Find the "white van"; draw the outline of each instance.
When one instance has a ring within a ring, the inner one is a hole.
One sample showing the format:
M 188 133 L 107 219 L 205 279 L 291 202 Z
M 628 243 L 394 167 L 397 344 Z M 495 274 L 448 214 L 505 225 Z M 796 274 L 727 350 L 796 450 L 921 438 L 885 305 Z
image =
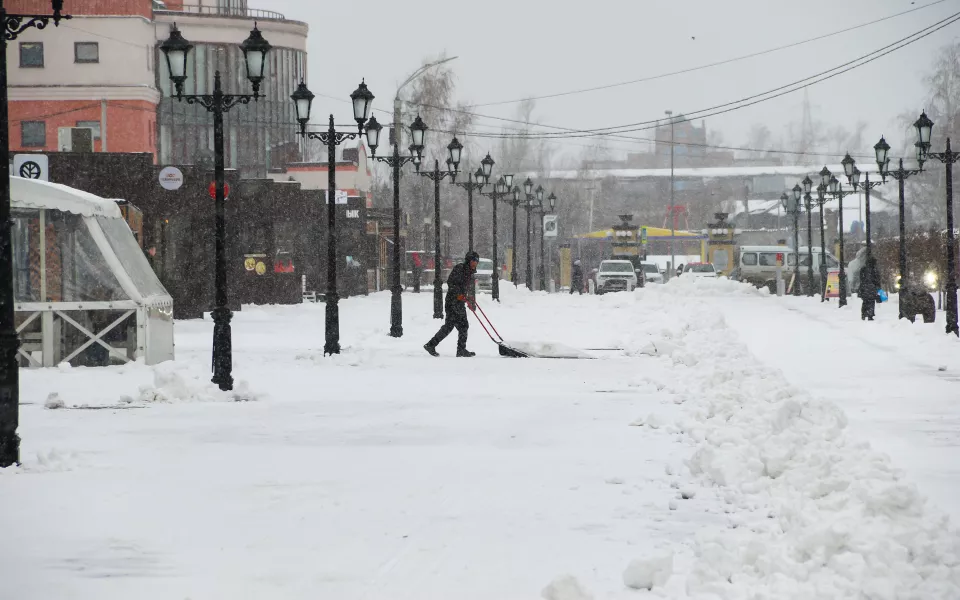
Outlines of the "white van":
M 736 278 L 741 281 L 749 282 L 759 287 L 768 287 L 772 293 L 776 293 L 776 267 L 778 254 L 784 254 L 783 278 L 787 282 L 793 275 L 797 259 L 792 248 L 784 246 L 742 246 L 738 248 L 737 271 Z M 820 265 L 823 259 L 823 252 L 821 247 L 812 247 L 813 271 L 815 285 L 820 286 Z M 801 282 L 805 284 L 810 258 L 807 247 L 801 246 L 799 250 L 799 258 Z M 825 258 L 828 269 L 839 268 L 839 261 L 828 251 Z

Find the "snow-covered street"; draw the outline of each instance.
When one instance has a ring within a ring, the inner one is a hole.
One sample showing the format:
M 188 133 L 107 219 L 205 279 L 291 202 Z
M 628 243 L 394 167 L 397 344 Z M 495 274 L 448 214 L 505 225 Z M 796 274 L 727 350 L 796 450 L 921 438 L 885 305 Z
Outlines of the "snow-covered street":
M 667 285 L 603 297 L 531 294 L 504 285 L 502 305 L 482 304 L 506 339 L 563 344 L 592 354 L 595 360 L 505 359 L 472 321 L 470 361 L 453 358 L 455 335 L 440 345 L 441 359 L 428 357 L 421 346 L 436 330 L 430 293 L 404 294 L 404 338 L 389 338 L 389 294 L 347 299 L 340 304 L 342 355 L 323 358 L 323 305 L 244 308 L 233 321 L 235 394 L 222 394 L 209 383 L 210 320 L 177 322 L 177 362 L 156 366 L 22 370 L 23 467 L 0 470 L 0 598 L 33 599 L 183 598 L 518 599 L 582 600 L 650 595 L 698 598 L 960 598 L 960 509 L 960 343 L 936 326 L 896 324 L 894 304 L 880 306 L 878 323 L 861 323 L 856 299 L 845 312 L 805 298 L 772 298 L 744 284 L 683 278 Z

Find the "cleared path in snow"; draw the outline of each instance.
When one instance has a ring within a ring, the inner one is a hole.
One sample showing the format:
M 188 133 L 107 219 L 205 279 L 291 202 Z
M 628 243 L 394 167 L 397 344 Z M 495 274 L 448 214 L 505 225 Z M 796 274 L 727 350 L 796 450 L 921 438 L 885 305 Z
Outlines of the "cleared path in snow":
M 860 302 L 854 297 L 844 311 L 837 308 L 836 300 L 823 304 L 815 299 L 786 297 L 782 298 L 716 298 L 728 324 L 759 359 L 782 370 L 791 383 L 839 405 L 848 415 L 853 433 L 888 455 L 940 509 L 950 514 L 953 523 L 960 523 L 960 348 L 960 343 L 943 333 L 942 312 L 933 326 L 897 321 L 895 303 L 879 306 L 877 321 L 868 324 L 859 319 Z

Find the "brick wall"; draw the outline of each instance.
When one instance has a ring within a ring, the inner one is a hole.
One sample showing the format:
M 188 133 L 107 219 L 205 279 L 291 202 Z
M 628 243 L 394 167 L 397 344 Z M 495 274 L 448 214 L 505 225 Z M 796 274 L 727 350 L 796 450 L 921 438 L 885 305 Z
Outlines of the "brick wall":
M 58 127 L 75 127 L 78 121 L 101 121 L 101 102 L 94 100 L 49 100 L 45 101 L 11 101 L 9 105 L 10 127 L 10 147 L 12 151 L 57 151 Z M 156 105 L 146 101 L 136 100 L 115 100 L 107 103 L 107 143 L 109 152 L 138 153 L 150 153 L 156 155 L 157 148 Z M 46 140 L 43 148 L 22 146 L 22 121 L 44 121 L 46 125 Z M 101 141 L 95 140 L 95 151 L 101 151 Z
M 152 0 L 65 0 L 63 12 L 72 15 L 139 15 L 148 18 L 152 18 Z M 6 0 L 5 5 L 7 12 L 21 14 L 48 14 L 52 12 L 50 0 Z
M 47 297 L 39 300 L 47 302 L 58 302 L 62 300 L 62 292 L 61 277 L 62 273 L 60 248 L 57 243 L 57 235 L 53 224 L 49 222 L 46 226 L 46 272 L 47 276 L 46 287 Z M 38 298 L 40 293 L 41 267 L 39 242 L 40 238 L 39 231 L 39 219 L 30 222 L 30 237 L 29 260 L 31 295 Z

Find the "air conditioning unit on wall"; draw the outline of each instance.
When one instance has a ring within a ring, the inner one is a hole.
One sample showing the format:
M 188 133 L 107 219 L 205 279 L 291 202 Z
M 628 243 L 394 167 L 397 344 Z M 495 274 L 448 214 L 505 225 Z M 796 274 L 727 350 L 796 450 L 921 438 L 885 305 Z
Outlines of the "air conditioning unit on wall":
M 93 152 L 94 148 L 93 144 L 94 132 L 93 128 L 79 127 L 60 127 L 58 130 L 58 150 L 62 152 Z

